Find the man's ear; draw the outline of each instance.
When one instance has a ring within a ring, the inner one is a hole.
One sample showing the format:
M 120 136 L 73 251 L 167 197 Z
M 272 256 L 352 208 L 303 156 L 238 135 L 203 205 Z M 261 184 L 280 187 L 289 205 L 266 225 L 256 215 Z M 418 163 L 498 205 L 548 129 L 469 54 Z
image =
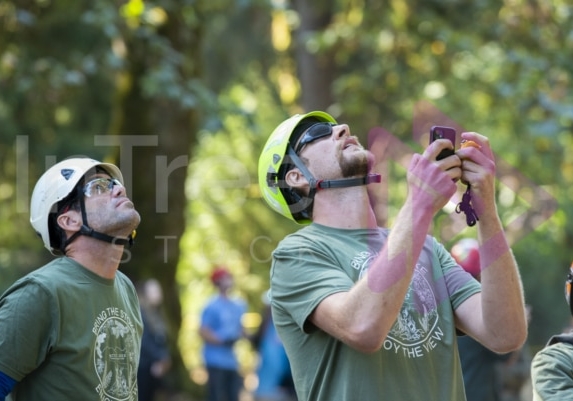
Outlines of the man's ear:
M 308 187 L 309 183 L 306 178 L 298 168 L 293 168 L 286 173 L 285 177 L 285 181 L 289 187 L 296 189 L 299 188 L 303 188 Z
M 57 218 L 57 223 L 63 230 L 67 232 L 69 231 L 74 232 L 79 231 L 82 225 L 82 220 L 81 215 L 79 211 L 72 210 L 68 210 L 67 212 L 60 214 Z

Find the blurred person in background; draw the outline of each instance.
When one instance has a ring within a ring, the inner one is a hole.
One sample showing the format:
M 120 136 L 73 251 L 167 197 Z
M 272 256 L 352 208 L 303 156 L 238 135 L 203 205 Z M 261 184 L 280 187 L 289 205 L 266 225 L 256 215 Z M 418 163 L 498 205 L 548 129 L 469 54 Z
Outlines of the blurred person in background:
M 239 372 L 239 365 L 234 350 L 234 344 L 244 336 L 242 317 L 246 310 L 246 303 L 241 299 L 231 297 L 230 292 L 234 285 L 234 278 L 226 267 L 218 266 L 212 272 L 210 278 L 218 293 L 208 301 L 202 312 L 199 333 L 204 342 L 203 356 L 208 375 L 207 388 L 207 401 L 238 401 L 243 384 L 242 377 Z
M 262 322 L 256 334 L 252 337 L 251 341 L 259 356 L 259 365 L 257 371 L 258 381 L 258 385 L 254 393 L 255 401 L 295 401 L 296 399 L 290 366 L 286 352 L 274 325 L 267 291 L 262 296 L 265 307 L 262 316 Z
M 139 401 L 151 401 L 155 400 L 157 394 L 166 387 L 164 379 L 171 366 L 171 359 L 168 344 L 168 336 L 167 325 L 162 311 L 163 293 L 160 283 L 155 279 L 152 278 L 136 285 L 141 307 L 141 313 L 144 326 L 140 356 L 140 362 L 138 372 Z

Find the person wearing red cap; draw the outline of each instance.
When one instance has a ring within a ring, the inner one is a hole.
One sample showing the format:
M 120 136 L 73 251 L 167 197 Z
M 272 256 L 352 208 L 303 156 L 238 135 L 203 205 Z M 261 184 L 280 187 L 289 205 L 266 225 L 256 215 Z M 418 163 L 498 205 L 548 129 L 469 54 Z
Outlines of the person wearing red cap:
M 212 283 L 217 286 L 221 281 L 227 278 L 231 278 L 232 280 L 232 276 L 230 273 L 226 268 L 222 267 L 216 267 L 211 274 L 210 278 Z
M 238 298 L 231 298 L 230 292 L 234 284 L 233 276 L 226 267 L 218 266 L 211 273 L 210 278 L 218 293 L 208 301 L 201 314 L 200 335 L 204 342 L 203 355 L 206 368 L 208 373 L 207 392 L 207 401 L 238 401 L 242 383 L 237 359 L 233 347 L 236 341 L 243 337 L 243 328 L 241 320 L 246 308 L 245 302 Z
M 479 281 L 481 272 L 479 253 L 479 243 L 476 239 L 470 238 L 465 238 L 460 240 L 452 247 L 451 252 L 452 255 L 458 264 L 467 272 Z

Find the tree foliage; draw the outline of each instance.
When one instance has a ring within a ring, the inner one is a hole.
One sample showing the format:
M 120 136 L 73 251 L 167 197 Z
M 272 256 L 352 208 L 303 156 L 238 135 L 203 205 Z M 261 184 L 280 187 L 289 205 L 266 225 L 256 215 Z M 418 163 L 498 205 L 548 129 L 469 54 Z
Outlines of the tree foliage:
M 527 302 L 534 306 L 529 342 L 536 347 L 568 323 L 562 292 L 563 279 L 572 258 L 568 248 L 573 241 L 571 192 L 573 177 L 572 137 L 573 103 L 571 84 L 573 69 L 566 51 L 572 44 L 573 7 L 564 0 L 446 1 L 393 0 L 281 1 L 246 0 L 83 2 L 52 0 L 11 2 L 0 0 L 0 158 L 0 217 L 0 286 L 5 289 L 15 278 L 43 263 L 49 257 L 28 227 L 28 201 L 32 185 L 47 165 L 70 155 L 82 154 L 123 164 L 131 170 L 130 190 L 144 218 L 132 260 L 121 267 L 135 280 L 155 274 L 168 291 L 173 350 L 180 349 L 187 370 L 201 366 L 197 329 L 199 309 L 212 290 L 206 278 L 213 263 L 226 263 L 237 276 L 237 290 L 250 302 L 253 328 L 268 281 L 270 253 L 283 236 L 299 228 L 263 205 L 257 185 L 257 157 L 271 130 L 289 114 L 322 108 L 346 123 L 365 144 L 373 127 L 384 129 L 393 140 L 377 166 L 388 176 L 385 185 L 380 187 L 381 220 L 390 225 L 405 195 L 404 166 L 411 152 L 423 150 L 431 123 L 449 123 L 457 128 L 481 132 L 490 138 L 498 163 L 498 207 L 510 235 L 524 281 Z M 464 229 L 459 216 L 447 209 L 436 218 L 434 231 L 448 246 L 460 236 L 475 235 L 473 229 Z M 256 364 L 245 343 L 240 348 L 247 368 Z M 131 145 L 131 160 L 126 159 L 127 140 Z M 182 366 L 178 387 L 187 375 Z
M 570 179 L 570 160 L 566 150 L 571 140 L 571 96 L 569 90 L 572 72 L 561 49 L 572 40 L 562 33 L 571 31 L 571 7 L 564 2 L 474 2 L 470 5 L 458 1 L 440 2 L 392 1 L 387 5 L 370 2 L 338 2 L 336 6 L 296 1 L 273 10 L 271 26 L 271 40 L 276 52 L 276 62 L 260 80 L 268 82 L 288 114 L 322 108 L 347 123 L 365 142 L 367 132 L 373 127 L 383 127 L 411 151 L 421 151 L 427 140 L 425 129 L 432 123 L 446 121 L 462 130 L 473 130 L 489 135 L 498 161 L 498 207 L 508 230 L 523 275 L 527 302 L 533 306 L 533 322 L 530 329 L 530 343 L 539 347 L 552 332 L 559 331 L 567 322 L 567 311 L 562 302 L 561 289 L 570 259 L 566 244 L 570 243 L 569 206 L 565 205 Z M 402 162 L 390 155 L 387 214 L 390 222 L 404 196 Z M 461 230 L 458 217 L 449 209 L 436 219 L 435 233 L 449 246 L 460 236 L 475 235 L 471 229 Z M 270 215 L 269 227 L 286 226 L 281 217 Z M 280 111 L 274 114 L 275 125 L 285 117 Z M 283 236 L 280 229 L 270 241 L 274 243 Z M 250 168 L 251 179 L 256 180 L 256 165 Z M 544 289 L 539 288 L 539 275 L 543 275 Z M 245 256 L 249 250 L 236 244 Z M 287 232 L 297 228 L 286 225 Z M 262 148 L 264 136 L 257 145 Z

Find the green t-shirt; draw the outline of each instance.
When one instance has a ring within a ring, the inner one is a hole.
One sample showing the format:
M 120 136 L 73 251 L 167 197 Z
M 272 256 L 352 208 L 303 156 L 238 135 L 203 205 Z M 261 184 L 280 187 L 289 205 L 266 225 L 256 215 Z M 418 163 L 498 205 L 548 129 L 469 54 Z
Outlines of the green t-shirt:
M 534 357 L 531 364 L 531 375 L 533 391 L 533 401 L 560 401 L 573 400 L 573 333 L 568 333 L 552 337 L 547 346 L 539 351 Z
M 18 382 L 11 395 L 14 401 L 68 401 L 110 400 L 137 401 L 137 371 L 143 326 L 137 297 L 133 285 L 124 274 L 118 271 L 114 280 L 100 277 L 69 258 L 59 258 L 17 281 L 0 297 L 0 370 Z
M 457 348 L 454 318 L 454 309 L 470 296 L 480 291 L 480 284 L 454 262 L 449 253 L 432 237 L 427 237 L 400 314 L 379 351 L 371 354 L 361 353 L 313 326 L 307 319 L 312 312 L 325 297 L 338 292 L 347 291 L 365 274 L 371 262 L 381 250 L 389 233 L 387 229 L 369 230 L 341 230 L 313 224 L 285 238 L 274 252 L 271 273 L 271 303 L 275 325 L 288 354 L 299 401 L 395 401 L 399 400 L 450 401 L 465 400 L 462 375 Z

